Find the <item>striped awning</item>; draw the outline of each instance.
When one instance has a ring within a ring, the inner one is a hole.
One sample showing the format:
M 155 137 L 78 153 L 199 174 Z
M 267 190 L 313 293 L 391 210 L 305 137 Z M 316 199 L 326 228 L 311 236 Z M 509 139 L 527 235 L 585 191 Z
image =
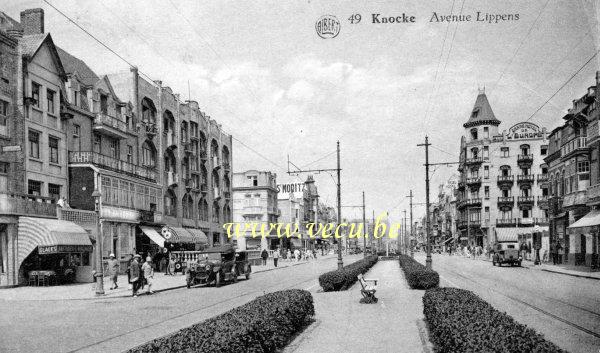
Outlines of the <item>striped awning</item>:
M 37 246 L 40 254 L 56 253 L 63 252 L 93 252 L 93 247 L 88 232 L 80 226 L 72 222 L 63 220 L 28 217 L 19 217 L 18 232 L 18 267 Z
M 600 210 L 593 210 L 587 214 L 572 224 L 572 225 L 568 226 L 569 229 L 578 228 L 589 227 L 593 226 L 600 225 Z
M 155 228 L 147 226 L 140 226 L 140 228 L 145 235 L 149 238 L 155 243 L 161 247 L 164 247 L 165 239 L 159 234 Z
M 184 228 L 166 226 L 168 227 L 163 227 L 161 233 L 165 239 L 166 242 L 173 243 L 186 243 L 190 244 L 201 243 L 200 238 L 193 235 Z
M 497 228 L 495 229 L 496 233 L 496 240 L 499 242 L 517 242 L 518 240 L 518 234 L 522 234 L 523 232 L 523 228 L 520 228 L 512 227 L 510 228 Z
M 208 244 L 208 239 L 206 235 L 202 230 L 194 228 L 185 228 L 185 230 L 191 234 L 196 240 L 195 243 L 206 244 Z

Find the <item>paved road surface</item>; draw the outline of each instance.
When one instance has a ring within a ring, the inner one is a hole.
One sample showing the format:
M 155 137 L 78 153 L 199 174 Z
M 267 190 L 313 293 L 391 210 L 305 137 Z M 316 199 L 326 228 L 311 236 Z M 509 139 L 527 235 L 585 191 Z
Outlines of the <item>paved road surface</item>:
M 125 298 L 77 301 L 0 301 L 0 352 L 67 352 L 71 351 L 104 352 L 118 352 L 206 319 L 247 302 L 263 293 L 290 288 L 300 288 L 315 291 L 319 288 L 317 278 L 322 273 L 336 268 L 337 258 L 328 258 L 309 262 L 309 264 L 254 274 L 249 281 L 239 279 L 237 284 L 229 284 L 218 288 L 201 286 L 190 289 L 184 288 L 160 293 L 150 296 L 143 295 L 136 298 Z M 355 261 L 363 256 L 355 255 L 344 259 L 345 264 Z
M 572 352 L 591 352 L 598 353 L 600 349 L 600 281 L 569 276 L 526 268 L 504 266 L 495 268 L 490 262 L 455 256 L 437 255 L 433 256 L 433 267 L 441 276 L 441 285 L 457 287 L 470 290 L 476 293 L 499 310 L 506 312 L 518 321 L 531 327 L 562 348 Z M 414 257 L 424 264 L 425 256 L 420 253 Z

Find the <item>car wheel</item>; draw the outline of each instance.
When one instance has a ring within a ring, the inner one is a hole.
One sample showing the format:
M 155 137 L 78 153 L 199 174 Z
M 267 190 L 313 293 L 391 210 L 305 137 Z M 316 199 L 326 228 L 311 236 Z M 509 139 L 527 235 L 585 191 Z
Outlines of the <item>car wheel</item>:
M 220 287 L 221 285 L 221 273 L 219 272 L 217 272 L 216 276 L 215 285 L 216 287 Z
M 250 277 L 250 272 L 248 272 L 245 274 L 245 278 L 248 280 Z
M 520 260 L 517 264 L 520 268 L 521 266 L 521 262 Z
M 237 271 L 233 271 L 232 276 L 233 274 L 233 281 L 235 284 L 238 280 L 238 275 Z
M 186 282 L 186 283 L 188 290 L 191 286 L 191 281 L 189 280 L 187 281 Z

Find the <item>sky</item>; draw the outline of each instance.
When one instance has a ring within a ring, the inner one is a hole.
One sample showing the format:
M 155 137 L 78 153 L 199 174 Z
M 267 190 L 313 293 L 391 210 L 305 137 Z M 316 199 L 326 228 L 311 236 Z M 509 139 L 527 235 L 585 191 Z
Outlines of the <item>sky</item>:
M 47 0 L 146 75 L 180 93 L 183 99 L 198 100 L 202 110 L 222 124 L 226 132 L 233 135 L 233 171 L 253 169 L 275 171 L 279 183 L 299 181 L 296 177 L 287 175 L 287 158 L 301 168 L 336 168 L 336 140 L 341 142 L 342 206 L 361 205 L 362 190 L 366 193 L 367 215 L 389 211 L 391 220 L 398 222 L 408 208 L 408 191 L 413 189 L 415 203 L 425 202 L 424 148 L 416 146 L 428 135 L 431 144 L 430 162 L 457 162 L 460 139 L 478 93 L 484 88 L 496 117 L 501 121 L 500 130 L 507 130 L 514 124 L 527 119 L 550 130 L 559 125 L 572 100 L 582 96 L 595 81 L 595 72 L 600 66 L 600 55 L 590 61 L 565 87 L 558 89 L 596 53 L 599 43 L 598 4 L 591 0 L 481 1 L 477 0 L 431 1 L 418 0 L 357 2 L 345 1 L 177 1 L 101 1 Z M 41 0 L 3 1 L 0 10 L 17 19 L 23 9 L 42 7 L 45 12 L 45 27 L 57 45 L 86 62 L 98 74 L 127 70 L 130 66 Z M 461 14 L 519 14 L 519 20 L 494 22 L 430 22 L 434 12 L 439 15 Z M 335 174 L 322 173 L 314 176 L 323 202 L 336 206 Z M 322 15 L 334 15 L 340 22 L 340 33 L 334 38 L 322 39 L 316 34 L 315 23 Z M 437 200 L 437 186 L 456 172 L 456 166 L 432 168 L 431 200 Z M 373 23 L 371 15 L 396 16 L 415 16 L 415 23 Z M 361 208 L 343 207 L 342 217 L 350 219 L 363 216 Z M 361 22 L 350 24 L 349 17 L 360 14 Z M 415 206 L 415 217 L 423 215 L 424 206 Z

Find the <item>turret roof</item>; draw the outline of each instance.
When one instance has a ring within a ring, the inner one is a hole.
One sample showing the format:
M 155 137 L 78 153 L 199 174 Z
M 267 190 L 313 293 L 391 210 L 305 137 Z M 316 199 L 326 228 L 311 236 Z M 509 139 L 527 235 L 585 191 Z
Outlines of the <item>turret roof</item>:
M 469 119 L 463 126 L 466 128 L 474 126 L 487 124 L 496 126 L 500 124 L 500 122 L 495 116 L 490 105 L 486 95 L 484 91 L 480 90 L 473 108 L 471 115 Z

